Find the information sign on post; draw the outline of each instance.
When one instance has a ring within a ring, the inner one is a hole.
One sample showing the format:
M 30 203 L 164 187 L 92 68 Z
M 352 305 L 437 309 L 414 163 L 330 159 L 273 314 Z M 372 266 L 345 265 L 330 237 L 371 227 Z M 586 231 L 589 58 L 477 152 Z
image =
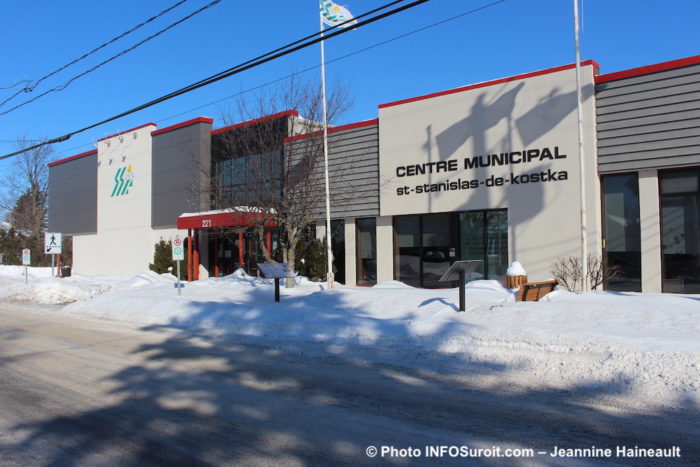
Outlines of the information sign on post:
M 62 237 L 62 233 L 53 233 L 47 232 L 45 235 L 45 254 L 50 254 L 52 258 L 52 277 L 55 277 L 54 271 L 55 259 L 55 255 L 61 254 Z
M 482 264 L 482 260 L 468 260 L 464 261 L 455 261 L 439 280 L 441 282 L 458 280 L 459 284 L 459 307 L 460 311 L 465 311 L 465 292 L 464 288 L 467 276 L 474 272 L 479 265 Z
M 31 263 L 31 250 L 29 249 L 23 249 L 22 252 L 22 263 L 25 267 L 25 283 L 28 283 L 28 267 Z
M 177 264 L 177 282 L 175 286 L 178 290 L 178 295 L 181 295 L 181 290 L 185 285 L 181 283 L 180 276 L 180 262 L 184 260 L 184 249 L 183 240 L 177 235 L 172 242 L 172 258 Z
M 172 259 L 175 261 L 184 261 L 184 251 L 183 240 L 178 236 L 172 241 Z
M 45 254 L 57 255 L 62 253 L 62 247 L 61 249 L 62 241 L 62 233 L 51 233 L 47 232 L 45 235 Z
M 257 263 L 259 270 L 264 274 L 266 278 L 273 278 L 275 286 L 275 301 L 280 302 L 280 289 L 279 287 L 280 279 L 285 278 L 292 278 L 296 277 L 296 273 L 292 269 L 288 263 Z

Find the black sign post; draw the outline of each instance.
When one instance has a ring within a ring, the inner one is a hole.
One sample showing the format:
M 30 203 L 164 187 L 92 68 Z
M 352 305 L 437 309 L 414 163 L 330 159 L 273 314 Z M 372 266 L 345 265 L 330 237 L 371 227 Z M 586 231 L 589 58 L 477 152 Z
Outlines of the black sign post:
M 293 278 L 297 276 L 287 263 L 258 263 L 257 265 L 260 271 L 264 274 L 266 278 L 273 278 L 275 286 L 275 302 L 280 302 L 280 278 Z
M 465 311 L 465 294 L 464 285 L 466 281 L 466 276 L 474 272 L 475 270 L 483 261 L 479 260 L 468 260 L 464 261 L 455 261 L 439 280 L 441 282 L 457 280 L 459 281 L 459 311 Z

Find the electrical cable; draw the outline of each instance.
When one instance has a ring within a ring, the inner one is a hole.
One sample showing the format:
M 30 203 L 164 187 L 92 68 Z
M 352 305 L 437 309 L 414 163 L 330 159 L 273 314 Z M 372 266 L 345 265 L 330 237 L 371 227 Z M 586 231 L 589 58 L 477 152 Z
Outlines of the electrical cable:
M 433 28 L 452 21 L 478 12 L 505 2 L 508 0 L 497 0 L 497 1 L 484 5 L 444 19 L 431 24 L 408 32 L 354 51 L 330 60 L 326 60 L 326 65 L 328 65 L 345 59 L 404 38 Z M 294 76 L 303 74 L 320 68 L 320 64 L 305 68 L 299 71 L 258 85 L 195 107 L 190 108 L 169 116 L 153 121 L 159 124 L 187 114 L 197 110 L 206 108 L 210 106 L 232 98 L 237 97 L 288 79 Z M 91 145 L 89 143 L 66 149 L 65 153 L 71 153 Z M 14 143 L 14 140 L 5 140 L 9 143 Z
M 75 64 L 100 50 L 105 47 L 117 41 L 147 24 L 153 21 L 181 5 L 190 0 L 180 0 L 180 1 L 164 10 L 152 17 L 117 36 L 86 53 L 74 60 L 64 65 L 33 82 L 30 80 L 25 80 L 15 84 L 13 87 L 1 88 L 0 89 L 14 89 L 18 83 L 29 83 L 16 93 L 0 103 L 0 107 L 7 103 L 22 92 L 31 92 L 44 80 Z
M 301 39 L 290 44 L 297 44 L 291 47 L 288 45 L 262 55 L 259 59 L 250 60 L 204 79 L 185 87 L 93 124 L 59 137 L 50 139 L 41 143 L 0 157 L 0 161 L 5 159 L 42 146 L 65 141 L 75 135 L 145 109 L 183 94 L 187 93 L 255 67 L 323 41 L 338 36 L 414 7 L 426 3 L 431 0 L 415 0 L 407 4 L 358 22 L 351 28 L 340 28 L 352 19 L 327 30 L 306 36 L 313 39 L 305 41 Z M 377 11 L 406 0 L 397 0 L 372 11 Z M 364 17 L 372 13 L 370 12 L 354 18 Z
M 509 0 L 497 0 L 497 1 L 481 6 L 417 29 L 393 37 L 388 39 L 354 51 L 330 60 L 326 60 L 325 64 L 328 65 L 365 52 L 418 33 L 463 17 L 467 16 L 508 1 Z M 314 65 L 294 73 L 278 78 L 248 89 L 239 92 L 184 111 L 174 115 L 169 116 L 155 122 L 160 123 L 168 120 L 196 110 L 201 109 L 228 99 L 242 95 L 288 79 L 294 76 L 309 72 L 320 68 L 320 65 Z
M 86 75 L 95 71 L 106 64 L 134 50 L 149 41 L 159 36 L 178 25 L 200 13 L 214 6 L 223 0 L 215 0 L 208 4 L 152 35 L 130 47 L 87 70 L 75 76 L 62 85 L 55 87 L 40 94 L 24 102 L 2 112 L 0 112 L 0 116 L 5 115 L 30 103 L 34 102 L 50 93 L 60 91 L 65 89 L 76 80 Z M 0 104 L 0 106 L 24 91 L 20 90 L 11 97 Z

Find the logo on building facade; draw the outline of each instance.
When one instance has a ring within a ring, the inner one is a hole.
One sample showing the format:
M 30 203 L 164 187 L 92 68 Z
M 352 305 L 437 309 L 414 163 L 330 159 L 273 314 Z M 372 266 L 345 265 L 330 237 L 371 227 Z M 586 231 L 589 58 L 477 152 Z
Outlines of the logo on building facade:
M 115 183 L 111 196 L 112 197 L 125 195 L 129 193 L 129 188 L 133 186 L 133 182 L 134 176 L 131 165 L 127 166 L 129 167 L 124 167 L 117 169 L 114 179 Z

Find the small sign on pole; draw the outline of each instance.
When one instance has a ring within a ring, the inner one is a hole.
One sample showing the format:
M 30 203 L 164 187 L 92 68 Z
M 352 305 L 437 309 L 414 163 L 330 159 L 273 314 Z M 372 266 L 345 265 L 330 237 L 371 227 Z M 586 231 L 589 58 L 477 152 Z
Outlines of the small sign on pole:
M 177 235 L 172 242 L 172 258 L 177 264 L 177 282 L 175 285 L 178 291 L 178 295 L 181 295 L 181 290 L 184 286 L 184 284 L 181 284 L 180 275 L 180 262 L 184 260 L 184 249 L 183 240 Z
M 45 235 L 45 254 L 49 254 L 54 255 L 62 253 L 62 233 L 51 233 L 47 232 Z
M 54 272 L 55 262 L 55 255 L 62 253 L 61 249 L 62 241 L 62 233 L 53 233 L 47 232 L 45 235 L 45 254 L 50 254 L 52 259 L 52 263 L 51 267 L 52 277 L 56 276 Z
M 25 267 L 25 283 L 28 283 L 28 267 L 31 263 L 31 250 L 29 249 L 23 249 L 22 252 L 22 263 Z

